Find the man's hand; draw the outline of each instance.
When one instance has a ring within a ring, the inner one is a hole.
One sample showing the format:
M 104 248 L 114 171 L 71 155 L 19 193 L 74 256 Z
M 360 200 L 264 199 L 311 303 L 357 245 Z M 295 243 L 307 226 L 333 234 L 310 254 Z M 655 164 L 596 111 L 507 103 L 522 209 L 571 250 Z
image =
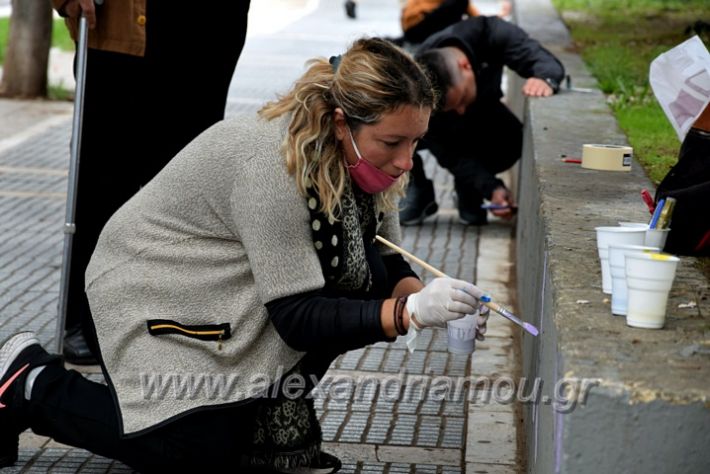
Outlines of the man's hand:
M 83 11 L 85 14 L 89 28 L 94 29 L 96 25 L 96 12 L 94 2 L 94 0 L 68 0 L 63 8 L 65 14 L 71 18 L 78 18 Z
M 544 80 L 532 77 L 527 80 L 522 89 L 522 91 L 526 96 L 533 97 L 547 97 L 552 96 L 554 92 L 551 86 Z
M 493 192 L 490 200 L 492 204 L 503 206 L 509 206 L 502 209 L 492 209 L 491 212 L 495 215 L 507 219 L 511 219 L 513 215 L 513 208 L 515 204 L 514 200 L 509 190 L 503 186 L 498 186 Z

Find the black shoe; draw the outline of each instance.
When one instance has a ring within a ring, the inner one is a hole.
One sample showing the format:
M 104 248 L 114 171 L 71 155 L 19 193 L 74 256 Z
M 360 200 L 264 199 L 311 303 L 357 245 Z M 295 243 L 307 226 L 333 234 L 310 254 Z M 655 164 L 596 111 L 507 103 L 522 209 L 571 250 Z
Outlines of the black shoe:
M 456 183 L 456 190 L 453 197 L 454 203 L 457 206 L 459 214 L 459 222 L 465 225 L 474 225 L 479 226 L 488 224 L 487 217 L 487 209 L 480 209 L 483 202 L 483 198 L 476 190 L 471 187 L 465 187 L 465 183 Z
M 318 462 L 314 463 L 310 466 L 311 472 L 325 473 L 333 473 L 337 472 L 341 469 L 342 465 L 340 459 L 335 456 L 325 452 L 321 451 L 320 453 Z
M 465 225 L 485 225 L 488 223 L 487 218 L 487 210 L 481 209 L 482 199 L 476 195 L 476 197 L 469 195 L 463 198 L 456 193 L 454 193 L 454 204 L 458 207 L 459 215 L 459 222 Z
M 472 212 L 466 209 L 459 208 L 459 221 L 464 225 L 484 225 L 488 224 L 488 215 L 485 209 L 479 209 L 475 212 Z
M 284 471 L 284 473 L 291 474 L 328 474 L 337 472 L 341 469 L 342 465 L 341 461 L 336 457 L 325 452 L 321 451 L 318 459 L 311 463 L 311 465 L 290 470 Z
M 345 7 L 346 14 L 348 18 L 355 19 L 356 17 L 356 3 L 352 0 L 347 0 L 344 5 Z
M 18 460 L 19 434 L 29 427 L 26 416 L 23 416 L 25 382 L 28 374 L 35 367 L 58 361 L 59 357 L 49 354 L 39 345 L 39 341 L 32 332 L 23 332 L 10 337 L 0 345 L 0 468 L 11 466 Z
M 75 327 L 67 330 L 63 342 L 63 354 L 67 362 L 77 365 L 95 365 L 99 363 L 91 351 L 82 331 L 81 327 Z
M 484 225 L 488 224 L 488 211 L 481 209 L 481 203 L 471 205 L 471 203 L 464 203 L 463 201 L 459 201 L 458 208 L 459 206 L 459 221 L 464 225 Z
M 338 472 L 342 466 L 340 459 L 328 453 L 321 451 L 317 460 L 313 461 L 310 465 L 291 469 L 281 470 L 276 470 L 259 467 L 254 467 L 250 469 L 250 472 L 267 474 L 265 473 L 276 474 L 329 474 Z
M 435 214 L 438 210 L 438 206 L 435 199 L 433 184 L 430 180 L 427 180 L 425 185 L 418 185 L 411 181 L 408 186 L 406 195 L 400 203 L 401 210 L 399 212 L 400 225 L 414 225 L 421 224 L 427 217 Z

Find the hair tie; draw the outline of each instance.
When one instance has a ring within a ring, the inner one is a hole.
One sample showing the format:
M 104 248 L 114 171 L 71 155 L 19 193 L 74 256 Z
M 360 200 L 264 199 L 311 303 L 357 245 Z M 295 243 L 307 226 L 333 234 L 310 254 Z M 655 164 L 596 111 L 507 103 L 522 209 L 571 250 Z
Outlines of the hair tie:
M 339 66 L 342 59 L 342 55 L 338 55 L 336 56 L 332 56 L 329 58 L 329 62 L 331 65 L 334 73 L 336 72 Z

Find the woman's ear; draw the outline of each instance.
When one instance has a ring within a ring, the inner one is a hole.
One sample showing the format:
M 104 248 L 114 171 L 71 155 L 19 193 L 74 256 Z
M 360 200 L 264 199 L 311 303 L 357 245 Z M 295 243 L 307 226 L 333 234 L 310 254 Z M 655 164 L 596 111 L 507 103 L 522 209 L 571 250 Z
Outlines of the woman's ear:
M 336 107 L 333 113 L 334 126 L 335 130 L 335 135 L 337 140 L 343 140 L 347 135 L 347 124 L 343 110 L 340 107 Z

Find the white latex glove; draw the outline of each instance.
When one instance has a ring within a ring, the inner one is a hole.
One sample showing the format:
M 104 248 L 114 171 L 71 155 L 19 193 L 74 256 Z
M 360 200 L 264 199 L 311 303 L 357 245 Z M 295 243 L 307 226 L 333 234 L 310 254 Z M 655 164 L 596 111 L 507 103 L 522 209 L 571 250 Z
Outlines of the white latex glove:
M 485 292 L 469 282 L 450 278 L 436 278 L 418 292 L 410 295 L 407 301 L 406 308 L 410 316 L 415 315 L 410 321 L 417 330 L 427 327 L 445 327 L 447 321 L 458 319 L 475 312 L 479 306 L 478 300 Z
M 477 317 L 476 339 L 482 342 L 485 338 L 484 336 L 487 330 L 487 324 L 488 318 L 490 314 L 490 309 L 482 304 L 481 304 L 479 309 L 479 313 Z

